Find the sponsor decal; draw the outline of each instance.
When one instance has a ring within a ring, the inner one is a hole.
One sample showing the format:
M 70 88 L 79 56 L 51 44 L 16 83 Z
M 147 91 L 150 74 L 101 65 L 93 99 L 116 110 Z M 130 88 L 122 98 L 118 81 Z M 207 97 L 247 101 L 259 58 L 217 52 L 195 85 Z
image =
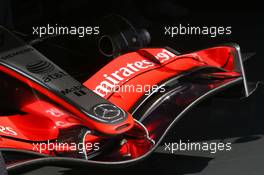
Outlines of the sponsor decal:
M 102 104 L 98 105 L 93 108 L 93 112 L 97 117 L 105 119 L 112 119 L 122 117 L 126 116 L 125 115 L 125 113 L 121 110 L 115 106 L 110 104 Z
M 131 63 L 127 63 L 124 67 L 121 67 L 117 70 L 116 70 L 109 74 L 103 74 L 104 79 L 97 85 L 93 91 L 99 95 L 103 97 L 104 97 L 110 93 L 113 92 L 114 88 L 118 86 L 120 82 L 126 80 L 130 78 L 135 74 L 151 68 L 157 65 L 155 63 L 145 59 Z M 168 61 L 175 57 L 175 54 L 172 53 L 165 49 L 163 49 L 163 50 L 155 55 L 155 57 L 159 60 L 160 64 Z
M 1 133 L 12 136 L 17 136 L 18 135 L 13 129 L 13 128 L 6 126 L 1 126 L 0 124 L 0 133 Z
M 45 61 L 41 60 L 37 60 L 39 61 L 26 65 L 27 70 L 33 73 L 40 74 L 48 73 L 54 70 L 55 68 L 55 67 L 52 63 Z
M 42 80 L 46 83 L 50 82 L 57 79 L 61 78 L 67 75 L 65 72 L 61 71 L 55 71 L 54 73 L 55 68 L 55 66 L 51 63 L 46 61 L 40 60 L 39 61 L 26 65 L 27 70 L 33 73 L 38 74 L 44 74 L 46 75 L 42 77 Z M 51 73 L 52 71 L 53 73 Z
M 59 79 L 65 76 L 67 76 L 67 74 L 61 71 L 57 71 L 59 72 L 56 72 L 52 74 L 50 74 L 46 76 L 42 77 L 42 80 L 46 83 L 51 82 L 53 80 Z
M 5 55 L 0 57 L 0 59 L 5 60 L 9 59 L 16 56 L 27 53 L 28 52 L 34 51 L 34 49 L 32 48 L 26 48 L 19 50 L 15 52 Z
M 64 115 L 64 113 L 58 109 L 56 108 L 51 108 L 47 110 L 46 109 L 46 113 L 50 114 L 55 117 L 60 117 Z
M 85 87 L 81 85 L 79 86 L 74 86 L 71 88 L 67 88 L 61 91 L 61 92 L 63 95 L 67 95 L 72 93 L 77 96 L 79 97 L 87 94 L 85 93 L 87 92 L 85 92 L 81 89 Z

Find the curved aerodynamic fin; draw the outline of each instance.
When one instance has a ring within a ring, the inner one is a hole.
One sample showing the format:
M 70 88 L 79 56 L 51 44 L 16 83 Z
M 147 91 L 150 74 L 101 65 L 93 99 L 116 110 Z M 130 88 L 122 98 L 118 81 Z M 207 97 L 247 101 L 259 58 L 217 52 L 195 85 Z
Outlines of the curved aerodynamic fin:
M 226 44 L 230 46 L 230 47 L 234 47 L 236 51 L 234 54 L 234 58 L 235 58 L 234 60 L 235 68 L 237 72 L 241 73 L 243 79 L 244 89 L 245 97 L 247 97 L 253 92 L 249 90 L 248 85 L 248 84 L 245 72 L 242 56 L 240 48 L 241 47 L 237 44 L 233 43 L 231 44 Z

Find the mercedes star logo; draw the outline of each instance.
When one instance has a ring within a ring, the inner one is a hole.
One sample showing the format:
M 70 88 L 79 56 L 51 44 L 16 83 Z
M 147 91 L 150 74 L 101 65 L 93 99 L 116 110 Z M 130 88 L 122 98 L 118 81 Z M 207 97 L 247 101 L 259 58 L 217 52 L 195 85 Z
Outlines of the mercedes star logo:
M 123 111 L 117 107 L 113 105 L 109 104 L 101 104 L 99 105 L 94 107 L 93 110 L 94 114 L 98 117 L 105 119 L 111 119 L 119 117 L 124 117 L 125 115 Z

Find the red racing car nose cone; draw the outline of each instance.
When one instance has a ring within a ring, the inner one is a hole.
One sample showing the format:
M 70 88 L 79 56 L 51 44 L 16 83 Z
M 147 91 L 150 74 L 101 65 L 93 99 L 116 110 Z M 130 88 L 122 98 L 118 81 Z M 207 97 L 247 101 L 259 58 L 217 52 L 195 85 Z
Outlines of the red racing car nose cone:
M 22 164 L 26 162 L 45 161 L 54 163 L 75 163 L 83 165 L 118 165 L 131 164 L 147 157 L 157 148 L 175 123 L 195 106 L 204 100 L 230 87 L 237 85 L 245 91 L 247 97 L 249 93 L 239 46 L 235 44 L 216 46 L 185 54 L 181 54 L 168 47 L 148 48 L 135 49 L 120 55 L 108 62 L 104 62 L 96 72 L 88 77 L 86 73 L 77 77 L 74 71 L 68 71 L 67 67 L 59 61 L 50 59 L 32 46 L 23 42 L 6 29 L 0 27 L 0 33 L 5 34 L 4 39 L 8 39 L 9 44 L 0 46 L 0 90 L 5 93 L 0 94 L 1 103 L 0 108 L 5 110 L 0 111 L 0 148 L 5 154 L 5 158 L 11 152 L 8 164 Z M 27 156 L 18 156 L 18 161 L 14 163 L 14 149 Z M 79 64 L 76 60 L 77 69 L 85 68 L 86 72 L 90 71 L 86 64 Z M 145 90 L 138 90 L 139 86 Z

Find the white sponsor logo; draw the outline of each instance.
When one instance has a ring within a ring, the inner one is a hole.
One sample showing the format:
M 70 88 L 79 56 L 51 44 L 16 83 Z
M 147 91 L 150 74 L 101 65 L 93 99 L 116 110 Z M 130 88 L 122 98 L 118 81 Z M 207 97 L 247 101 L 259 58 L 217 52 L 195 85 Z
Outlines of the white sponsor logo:
M 122 67 L 110 74 L 111 75 L 104 74 L 104 80 L 101 82 L 99 84 L 93 91 L 99 95 L 103 97 L 107 95 L 109 93 L 113 92 L 114 89 L 120 82 L 129 78 L 134 74 L 142 70 L 144 70 L 152 67 L 156 64 L 152 62 L 147 60 L 140 60 L 142 61 L 137 61 L 133 63 L 126 63 L 128 64 L 124 67 Z M 156 58 L 162 63 L 169 60 L 174 57 L 175 57 L 175 54 L 172 53 L 165 49 L 163 49 L 163 50 L 155 55 Z
M 46 109 L 46 113 L 48 113 L 54 116 L 55 117 L 60 117 L 64 115 L 64 113 L 58 109 L 56 108 L 51 108 L 47 110 Z
M 13 128 L 6 126 L 1 126 L 0 124 L 0 133 L 6 134 L 7 135 L 11 135 L 15 136 L 18 135 L 13 129 Z

